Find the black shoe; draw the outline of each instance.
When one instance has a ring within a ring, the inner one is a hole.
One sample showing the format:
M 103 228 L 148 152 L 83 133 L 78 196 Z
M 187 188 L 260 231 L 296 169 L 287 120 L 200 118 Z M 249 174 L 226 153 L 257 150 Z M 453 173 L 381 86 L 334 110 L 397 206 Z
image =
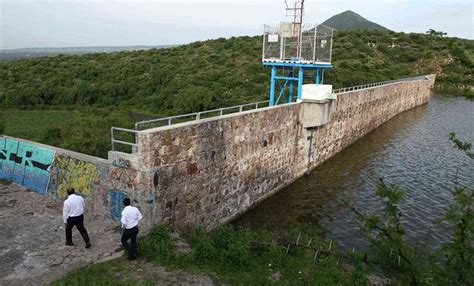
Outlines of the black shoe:
M 73 246 L 75 245 L 71 242 L 66 242 L 66 244 L 64 245 L 69 246 Z
M 91 243 L 90 242 L 86 243 L 85 249 L 86 248 L 87 249 L 91 247 Z
M 126 259 L 131 260 L 136 260 L 137 258 L 138 257 L 134 257 L 130 256 Z

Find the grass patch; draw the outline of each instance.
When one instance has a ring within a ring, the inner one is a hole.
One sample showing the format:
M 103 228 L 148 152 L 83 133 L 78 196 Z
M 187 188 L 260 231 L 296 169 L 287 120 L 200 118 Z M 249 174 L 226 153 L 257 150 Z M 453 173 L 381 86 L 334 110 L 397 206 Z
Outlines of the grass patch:
M 120 258 L 109 261 L 103 262 L 88 266 L 72 271 L 59 280 L 52 283 L 51 286 L 64 286 L 69 285 L 86 286 L 118 285 L 122 286 L 137 285 L 157 285 L 147 278 L 141 279 L 127 274 L 135 270 L 131 264 L 123 258 Z
M 53 110 L 0 110 L 0 113 L 4 123 L 4 134 L 14 137 L 17 137 L 34 141 L 40 141 L 43 135 L 49 128 L 53 127 L 62 129 L 68 126 L 76 119 L 81 118 L 81 113 L 77 111 Z
M 232 285 L 267 285 L 271 284 L 284 285 L 367 285 L 367 273 L 365 268 L 355 256 L 343 255 L 332 251 L 328 252 L 320 252 L 315 260 L 315 249 L 329 249 L 329 243 L 319 240 L 313 233 L 299 228 L 278 232 L 263 230 L 235 229 L 231 224 L 218 227 L 210 233 L 200 230 L 187 234 L 186 240 L 190 243 L 191 251 L 186 253 L 180 253 L 175 250 L 175 239 L 163 226 L 157 226 L 145 237 L 138 242 L 140 258 L 157 265 L 167 266 L 168 269 L 180 269 L 190 273 L 207 275 L 217 281 Z M 85 267 L 72 272 L 57 281 L 52 285 L 88 285 L 105 282 L 109 285 L 141 285 L 147 281 L 154 281 L 153 274 L 149 273 L 142 276 L 142 280 L 129 282 L 120 278 L 122 274 L 126 275 L 131 272 L 123 258 L 113 261 Z M 347 263 L 351 264 L 350 270 L 343 268 Z
M 104 158 L 107 158 L 107 152 L 111 150 L 110 133 L 110 129 L 113 125 L 128 128 L 133 128 L 133 122 L 128 111 L 123 109 L 111 108 L 101 108 L 85 107 L 72 110 L 0 110 L 0 132 L 13 137 L 17 137 L 86 154 Z M 134 135 L 125 133 L 117 138 L 129 142 L 134 142 Z

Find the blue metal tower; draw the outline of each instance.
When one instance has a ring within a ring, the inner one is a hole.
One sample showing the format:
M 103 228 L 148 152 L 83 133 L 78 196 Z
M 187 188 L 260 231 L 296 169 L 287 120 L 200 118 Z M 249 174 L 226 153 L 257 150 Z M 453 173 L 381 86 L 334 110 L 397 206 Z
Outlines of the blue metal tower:
M 293 18 L 293 22 L 287 23 L 280 23 L 279 27 L 264 25 L 263 50 L 262 61 L 263 65 L 271 67 L 270 100 L 270 106 L 276 105 L 281 103 L 294 101 L 295 85 L 296 83 L 297 101 L 301 101 L 303 97 L 303 82 L 305 77 L 305 73 L 314 73 L 314 83 L 321 86 L 324 82 L 324 74 L 326 69 L 332 68 L 331 60 L 332 50 L 333 29 L 322 25 L 303 24 L 304 0 L 295 3 L 293 7 L 287 7 L 287 11 Z
M 276 105 L 280 103 L 288 102 L 293 102 L 294 98 L 295 82 L 297 87 L 297 101 L 302 101 L 302 91 L 305 71 L 307 72 L 314 71 L 314 84 L 324 84 L 324 77 L 325 69 L 333 68 L 331 64 L 317 63 L 309 63 L 309 64 L 298 62 L 273 62 L 263 61 L 263 66 L 269 66 L 273 69 L 271 71 L 270 94 L 270 106 Z M 289 75 L 284 73 L 289 70 Z

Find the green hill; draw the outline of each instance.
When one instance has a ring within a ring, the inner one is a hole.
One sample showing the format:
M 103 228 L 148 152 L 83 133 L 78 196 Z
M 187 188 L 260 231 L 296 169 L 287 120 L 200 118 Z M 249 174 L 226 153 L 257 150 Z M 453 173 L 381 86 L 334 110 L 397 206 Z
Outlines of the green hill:
M 170 48 L 100 54 L 73 55 L 19 60 L 0 63 L 0 117 L 3 113 L 5 134 L 31 139 L 94 155 L 105 156 L 109 146 L 110 126 L 132 127 L 137 112 L 153 116 L 165 116 L 211 109 L 268 99 L 270 70 L 261 65 L 261 37 L 236 37 L 235 38 L 210 40 Z M 438 73 L 437 88 L 446 92 L 472 94 L 471 88 L 474 84 L 472 77 L 472 53 L 474 41 L 425 35 L 374 31 L 338 31 L 335 36 L 333 56 L 334 69 L 326 73 L 326 82 L 337 88 L 387 80 L 421 74 Z M 58 111 L 69 111 L 71 123 L 63 124 L 66 114 Z M 29 122 L 27 129 L 21 122 Z M 25 110 L 38 110 L 34 114 Z
M 324 22 L 322 24 L 335 29 L 340 30 L 367 30 L 386 31 L 390 31 L 390 30 L 380 25 L 370 21 L 358 14 L 350 10 L 344 12 L 336 15 L 328 19 Z

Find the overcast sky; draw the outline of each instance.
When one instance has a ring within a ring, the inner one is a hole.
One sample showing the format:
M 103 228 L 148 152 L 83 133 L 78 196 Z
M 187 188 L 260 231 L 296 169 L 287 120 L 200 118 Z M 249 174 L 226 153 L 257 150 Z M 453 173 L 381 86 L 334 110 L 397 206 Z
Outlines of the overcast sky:
M 69 0 L 0 0 L 0 49 L 8 49 L 32 47 L 110 46 L 183 44 L 198 40 L 244 35 L 255 35 L 261 33 L 262 25 L 286 21 L 284 0 L 239 0 L 187 1 L 155 0 L 141 1 L 83 0 L 79 1 Z M 319 23 L 336 14 L 350 9 L 373 21 L 395 31 L 414 32 L 424 32 L 430 28 L 447 32 L 451 36 L 473 39 L 473 0 L 367 0 L 363 1 L 319 0 L 305 0 L 305 23 Z M 287 0 L 291 3 L 295 0 Z

